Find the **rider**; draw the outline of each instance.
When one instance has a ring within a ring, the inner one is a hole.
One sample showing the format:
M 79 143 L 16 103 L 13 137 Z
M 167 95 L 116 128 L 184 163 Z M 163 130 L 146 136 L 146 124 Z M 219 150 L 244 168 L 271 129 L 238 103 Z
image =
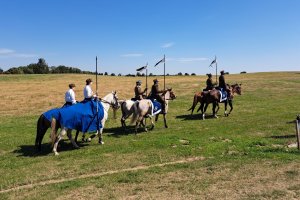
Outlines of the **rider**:
M 224 70 L 220 71 L 221 75 L 219 77 L 219 88 L 221 89 L 222 87 L 223 91 L 227 91 L 227 86 L 225 82 L 224 73 L 225 75 Z
M 210 72 L 208 75 L 207 73 L 208 79 L 206 81 L 206 88 L 202 91 L 208 91 L 213 89 L 213 86 L 212 75 Z
M 75 84 L 74 83 L 70 83 L 72 84 L 69 84 L 69 89 L 65 94 L 65 98 L 66 104 L 65 102 L 64 106 L 69 106 L 75 104 L 76 104 L 75 95 L 75 91 L 74 93 L 75 88 Z
M 89 101 L 91 101 L 95 96 L 92 90 L 91 86 L 93 82 L 92 79 L 88 78 L 86 81 L 86 86 L 84 88 L 84 92 L 83 90 L 84 96 L 84 102 Z
M 141 100 L 145 98 L 145 94 L 148 88 L 145 88 L 144 91 L 142 91 L 141 84 L 142 83 L 139 79 L 137 82 L 136 80 L 136 85 L 134 89 L 135 95 L 135 100 Z
M 151 93 L 150 98 L 156 99 L 157 101 L 161 103 L 162 108 L 162 112 L 164 115 L 165 111 L 165 102 L 164 98 L 159 94 L 164 93 L 169 90 L 159 90 L 159 87 L 158 82 L 160 82 L 156 79 L 153 80 L 154 83 L 151 89 Z

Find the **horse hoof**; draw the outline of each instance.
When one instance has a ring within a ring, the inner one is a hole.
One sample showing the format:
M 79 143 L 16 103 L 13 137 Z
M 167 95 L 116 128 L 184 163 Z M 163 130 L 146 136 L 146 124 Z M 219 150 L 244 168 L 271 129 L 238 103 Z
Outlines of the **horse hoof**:
M 218 118 L 218 116 L 216 115 L 214 115 L 214 118 Z
M 58 152 L 54 152 L 55 156 L 58 156 L 60 154 Z
M 99 144 L 103 145 L 105 143 L 103 141 L 99 141 Z
M 148 130 L 149 129 L 145 128 L 145 132 L 148 132 Z
M 165 127 L 166 128 L 168 128 L 167 124 Z

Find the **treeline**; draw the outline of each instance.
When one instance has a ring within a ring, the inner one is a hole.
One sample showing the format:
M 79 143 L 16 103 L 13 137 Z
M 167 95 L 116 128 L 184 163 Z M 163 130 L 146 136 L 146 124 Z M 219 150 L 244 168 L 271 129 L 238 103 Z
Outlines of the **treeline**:
M 94 72 L 87 71 L 83 71 L 78 68 L 73 67 L 69 67 L 62 65 L 56 66 L 58 67 L 54 66 L 49 67 L 44 58 L 39 58 L 37 63 L 33 63 L 26 66 L 13 67 L 4 72 L 4 70 L 0 68 L 0 73 L 7 74 L 51 74 L 70 73 L 76 73 L 91 74 Z

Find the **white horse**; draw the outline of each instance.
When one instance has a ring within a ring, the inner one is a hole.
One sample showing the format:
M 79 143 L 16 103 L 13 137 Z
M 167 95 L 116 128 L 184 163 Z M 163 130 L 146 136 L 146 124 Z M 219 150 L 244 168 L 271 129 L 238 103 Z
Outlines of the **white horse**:
M 100 144 L 104 144 L 102 136 L 104 125 L 105 127 L 105 123 L 108 118 L 108 111 L 111 106 L 114 110 L 114 111 L 119 108 L 118 99 L 116 92 L 117 91 L 112 91 L 114 92 L 110 93 L 100 100 L 102 105 L 104 109 L 104 116 L 101 122 L 102 127 L 100 129 L 98 134 L 98 131 L 89 138 L 88 141 L 89 141 L 94 137 L 98 135 Z M 59 135 L 58 136 L 54 135 L 56 136 L 51 135 L 52 140 L 52 144 L 54 143 L 53 147 L 53 151 L 55 155 L 59 155 L 57 151 L 57 147 L 59 142 L 63 137 L 66 133 L 71 142 L 75 148 L 79 148 L 79 147 L 73 139 L 72 136 L 71 131 L 72 133 L 72 129 L 69 129 L 61 125 L 61 130 Z M 55 131 L 52 131 L 51 134 L 55 134 Z M 83 135 L 83 139 L 85 135 L 85 133 L 84 132 Z M 55 141 L 53 141 L 53 138 L 55 138 Z M 56 120 L 54 119 L 54 124 Z M 77 132 L 76 139 L 78 134 Z M 55 127 L 54 125 L 51 127 Z
M 133 116 L 131 122 L 132 123 L 136 123 L 135 129 L 135 133 L 137 133 L 137 130 L 140 123 L 144 126 L 146 132 L 148 130 L 143 122 L 145 117 L 151 118 L 150 119 L 152 125 L 151 130 L 154 128 L 154 123 L 152 119 L 153 116 L 157 116 L 156 117 L 155 121 L 157 121 L 158 117 L 160 113 L 159 113 L 155 115 L 153 113 L 153 105 L 150 99 L 143 99 L 141 100 L 136 102 L 132 105 L 133 109 L 130 109 L 128 113 L 133 112 Z M 177 97 L 176 96 L 172 90 L 173 89 L 170 89 L 165 92 L 165 93 L 161 95 L 164 99 L 165 97 L 165 113 L 163 113 L 164 121 L 165 128 L 168 128 L 166 119 L 166 115 L 168 111 L 169 100 L 173 100 Z

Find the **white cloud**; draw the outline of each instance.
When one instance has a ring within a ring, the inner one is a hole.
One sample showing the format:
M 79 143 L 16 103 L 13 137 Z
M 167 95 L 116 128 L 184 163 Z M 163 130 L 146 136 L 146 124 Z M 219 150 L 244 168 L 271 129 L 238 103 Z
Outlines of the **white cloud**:
M 15 51 L 10 49 L 0 48 L 0 55 L 5 55 L 14 53 Z
M 23 58 L 29 58 L 38 57 L 38 55 L 34 54 L 18 53 L 14 50 L 2 48 L 0 48 L 0 56 L 3 57 L 8 57 Z
M 120 56 L 122 57 L 139 57 L 143 56 L 143 54 L 137 53 L 134 53 L 130 54 L 124 54 Z
M 170 43 L 166 43 L 161 46 L 161 48 L 169 48 L 175 45 L 175 43 L 173 42 L 168 42 Z

